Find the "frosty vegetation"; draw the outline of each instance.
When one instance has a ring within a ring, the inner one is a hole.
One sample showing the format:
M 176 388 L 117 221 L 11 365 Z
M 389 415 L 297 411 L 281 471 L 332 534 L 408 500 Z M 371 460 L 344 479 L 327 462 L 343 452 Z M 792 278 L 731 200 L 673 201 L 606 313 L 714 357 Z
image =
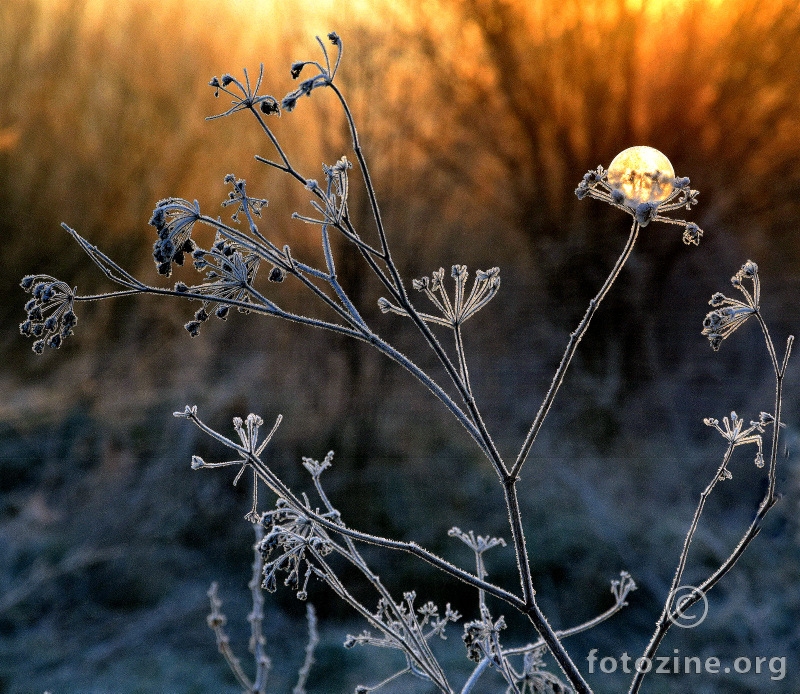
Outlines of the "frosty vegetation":
M 601 200 L 631 218 L 630 234 L 616 262 L 569 339 L 552 381 L 513 460 L 501 457 L 473 392 L 463 336 L 466 322 L 498 296 L 501 272 L 495 267 L 470 271 L 460 263 L 411 281 L 401 276 L 391 252 L 392 231 L 385 228 L 352 112 L 336 81 L 343 54 L 342 39 L 331 32 L 317 59 L 293 63 L 290 70 L 299 87 L 281 99 L 260 92 L 265 74 L 215 77 L 209 82 L 215 94 L 230 103 L 215 119 L 248 112 L 274 149 L 273 158 L 256 158 L 306 189 L 311 199 L 308 209 L 294 213 L 319 237 L 322 263 L 296 257 L 289 245 L 277 246 L 262 228 L 261 214 L 268 201 L 251 196 L 245 181 L 232 174 L 224 178 L 231 191 L 222 205 L 230 219 L 203 212 L 197 202 L 171 197 L 158 202 L 150 220 L 156 234 L 153 256 L 158 274 L 169 277 L 175 265 L 192 264 L 198 273 L 197 283 L 176 282 L 171 289 L 140 281 L 72 228 L 63 226 L 118 290 L 88 295 L 46 274 L 26 276 L 21 285 L 30 295 L 20 333 L 33 339 L 34 353 L 58 347 L 76 330 L 79 303 L 145 293 L 180 299 L 179 311 L 189 302 L 198 307 L 184 328 L 195 338 L 208 320 L 226 320 L 231 310 L 277 318 L 341 334 L 370 345 L 417 379 L 464 428 L 496 475 L 498 495 L 507 510 L 509 543 L 515 555 L 519 584 L 514 588 L 489 581 L 490 551 L 507 541 L 453 526 L 448 535 L 474 553 L 474 566 L 459 567 L 418 544 L 367 534 L 342 515 L 324 489 L 323 475 L 335 475 L 333 451 L 320 460 L 305 457 L 301 462 L 309 477 L 308 491 L 293 491 L 264 460 L 264 449 L 279 432 L 280 415 L 265 434 L 263 417 L 253 413 L 233 419 L 233 434 L 212 429 L 194 405 L 176 412 L 229 452 L 214 461 L 192 456 L 192 470 L 237 466 L 235 485 L 246 471 L 252 479 L 252 505 L 244 517 L 255 527 L 255 554 L 250 585 L 253 607 L 250 614 L 252 667 L 241 663 L 229 645 L 218 587 L 211 586 L 209 623 L 224 658 L 244 691 L 262 694 L 268 690 L 270 663 L 263 631 L 265 593 L 287 587 L 305 601 L 311 580 L 322 583 L 364 621 L 364 631 L 348 637 L 343 646 L 392 649 L 404 654 L 405 666 L 394 672 L 378 672 L 356 692 L 373 692 L 404 677 L 419 677 L 441 692 L 473 693 L 482 675 L 491 667 L 505 680 L 505 692 L 593 692 L 575 657 L 569 652 L 567 637 L 596 626 L 625 607 L 637 584 L 624 569 L 612 582 L 608 609 L 587 622 L 559 631 L 550 625 L 537 600 L 518 494 L 520 476 L 590 321 L 630 257 L 640 232 L 651 224 L 675 225 L 687 246 L 697 246 L 704 232 L 695 224 L 672 215 L 691 210 L 699 198 L 687 177 L 676 177 L 665 155 L 643 146 L 624 151 L 609 167 L 589 171 L 576 187 L 576 197 Z M 765 517 L 778 500 L 777 473 L 783 383 L 794 338 L 776 348 L 760 309 L 761 285 L 757 264 L 749 260 L 732 276 L 733 297 L 715 293 L 701 330 L 714 350 L 748 321 L 762 331 L 775 385 L 771 411 L 704 420 L 723 437 L 720 462 L 709 474 L 678 558 L 671 587 L 642 658 L 652 661 L 672 624 L 729 572 L 759 532 Z M 687 597 L 677 600 L 692 541 L 710 493 L 733 478 L 728 463 L 739 446 L 747 446 L 766 478 L 766 491 L 752 519 L 725 560 Z M 320 181 L 298 171 L 269 125 L 270 119 L 289 114 L 320 89 L 332 92 L 346 117 L 353 151 L 323 168 Z M 384 288 L 378 305 L 388 320 L 404 321 L 435 354 L 448 380 L 442 383 L 387 341 L 367 322 L 337 278 L 334 235 L 351 245 Z M 409 587 L 401 594 L 393 594 L 361 554 L 365 544 L 408 555 L 408 562 L 422 561 L 475 589 L 475 610 L 462 616 L 448 604 L 436 605 Z M 317 299 L 324 312 L 308 316 L 283 308 L 270 297 L 270 283 L 294 282 Z M 459 630 L 472 670 L 461 682 L 437 658 L 437 641 Z M 354 170 L 367 196 L 375 228 L 356 229 L 348 210 L 348 195 Z M 311 676 L 319 625 L 313 607 L 307 609 L 308 645 L 294 692 L 301 694 Z M 522 614 L 531 622 L 528 642 L 511 644 L 504 641 L 506 618 L 496 606 Z M 340 577 L 346 564 L 364 577 L 375 593 L 371 604 L 358 599 Z M 205 249 L 192 236 L 198 224 L 214 229 L 215 241 Z M 648 670 L 637 667 L 630 682 L 629 694 L 639 692 Z M 266 506 L 258 487 L 268 488 Z M 558 669 L 545 666 L 548 653 Z

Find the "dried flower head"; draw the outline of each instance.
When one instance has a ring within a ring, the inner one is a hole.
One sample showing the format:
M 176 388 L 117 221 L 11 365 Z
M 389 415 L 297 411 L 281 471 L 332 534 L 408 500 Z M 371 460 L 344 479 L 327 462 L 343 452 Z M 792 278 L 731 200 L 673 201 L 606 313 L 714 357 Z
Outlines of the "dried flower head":
M 26 319 L 19 326 L 20 333 L 25 336 L 36 338 L 32 348 L 35 353 L 41 354 L 46 346 L 56 349 L 60 347 L 66 337 L 73 334 L 73 329 L 77 322 L 77 318 L 74 312 L 75 291 L 65 283 L 47 275 L 32 275 L 24 277 L 20 284 L 23 289 L 33 297 L 25 303 Z
M 501 615 L 494 623 L 489 615 L 485 614 L 483 619 L 472 621 L 464 624 L 464 631 L 462 638 L 466 646 L 468 659 L 478 663 L 484 658 L 488 658 L 493 661 L 501 659 L 501 650 L 499 646 L 499 632 L 506 628 L 505 618 Z
M 303 96 L 310 96 L 314 89 L 332 84 L 341 60 L 342 50 L 342 42 L 340 38 L 334 31 L 326 35 L 333 46 L 337 48 L 337 58 L 332 67 L 327 48 L 323 41 L 317 36 L 317 41 L 322 50 L 324 60 L 324 64 L 314 60 L 294 62 L 291 67 L 291 77 L 296 80 L 307 66 L 313 67 L 318 71 L 316 75 L 301 82 L 297 89 L 286 95 L 281 102 L 281 106 L 285 111 L 290 112 L 295 108 L 299 98 Z
M 192 229 L 201 216 L 199 202 L 190 203 L 186 200 L 178 198 L 167 198 L 158 202 L 151 217 L 149 224 L 155 227 L 158 234 L 158 238 L 154 245 L 153 256 L 159 273 L 168 276 L 172 273 L 172 263 L 183 266 L 185 254 L 194 252 L 196 247 L 191 238 Z
M 687 244 L 698 245 L 703 232 L 696 224 L 667 217 L 664 213 L 683 208 L 690 210 L 697 202 L 698 191 L 690 189 L 690 179 L 675 177 L 674 170 L 667 157 L 656 149 L 645 146 L 635 146 L 622 151 L 612 161 L 608 171 L 600 166 L 584 175 L 575 191 L 577 198 L 591 197 L 601 200 L 630 214 L 642 228 L 654 220 L 684 227 L 683 241 Z
M 517 683 L 519 694 L 574 694 L 574 690 L 555 675 L 547 670 L 543 657 L 545 648 L 538 648 L 525 653 L 523 664 L 523 673 Z
M 263 587 L 273 593 L 277 586 L 277 573 L 283 572 L 287 573 L 284 583 L 297 591 L 299 595 L 307 595 L 307 586 L 310 576 L 314 573 L 313 566 L 315 558 L 327 556 L 333 549 L 331 541 L 323 529 L 306 515 L 293 507 L 284 499 L 278 499 L 275 509 L 264 514 L 264 522 L 268 524 L 268 532 L 259 546 L 265 561 L 263 572 Z
M 713 349 L 718 350 L 723 340 L 744 324 L 748 318 L 759 310 L 760 292 L 760 282 L 758 276 L 758 266 L 749 259 L 731 279 L 732 286 L 741 292 L 744 296 L 744 301 L 730 298 L 719 292 L 715 293 L 708 303 L 715 309 L 705 315 L 701 334 L 708 338 Z M 744 284 L 745 279 L 752 282 L 752 292 L 748 291 Z
M 712 418 L 703 419 L 705 425 L 715 428 L 728 442 L 731 447 L 754 443 L 757 447 L 757 453 L 755 459 L 755 465 L 760 468 L 765 465 L 763 453 L 762 436 L 766 426 L 774 421 L 774 416 L 761 411 L 758 421 L 750 421 L 750 426 L 746 428 L 744 420 L 738 416 L 736 412 L 732 411 L 729 418 L 724 416 L 721 427 L 719 420 Z M 730 471 L 724 466 L 719 477 L 720 481 L 733 478 Z
M 243 70 L 244 76 L 244 83 L 229 74 L 224 74 L 221 79 L 214 76 L 208 84 L 215 89 L 214 96 L 218 98 L 220 90 L 232 97 L 231 107 L 223 113 L 207 117 L 207 121 L 227 116 L 242 110 L 248 109 L 255 113 L 256 106 L 265 115 L 280 115 L 280 106 L 277 100 L 272 96 L 258 94 L 263 78 L 264 67 L 261 63 L 258 76 L 255 86 L 251 86 L 248 70 Z M 233 84 L 233 89 L 228 88 Z
M 205 283 L 189 287 L 182 283 L 177 283 L 175 289 L 182 293 L 189 292 L 206 297 L 202 309 L 195 314 L 195 319 L 184 326 L 193 337 L 198 335 L 201 323 L 207 320 L 214 305 L 214 315 L 223 320 L 228 316 L 229 306 L 225 302 L 237 302 L 239 312 L 247 313 L 248 309 L 243 304 L 250 304 L 250 292 L 261 260 L 255 253 L 248 253 L 245 249 L 217 234 L 215 241 L 209 250 L 198 248 L 193 251 L 194 267 L 201 272 L 205 272 Z
M 232 189 L 229 193 L 227 199 L 222 202 L 222 207 L 227 207 L 231 205 L 236 205 L 236 209 L 232 215 L 232 220 L 236 223 L 240 222 L 239 215 L 244 214 L 249 223 L 251 232 L 257 234 L 258 231 L 252 216 L 261 217 L 262 209 L 268 205 L 268 200 L 250 197 L 246 191 L 246 181 L 243 179 L 238 179 L 232 174 L 227 174 L 224 179 L 225 183 L 231 185 Z
M 454 265 L 451 269 L 451 275 L 456 283 L 452 302 L 446 291 L 444 284 L 445 271 L 443 267 L 432 273 L 431 277 L 424 277 L 413 281 L 413 288 L 424 293 L 437 309 L 441 316 L 418 313 L 425 321 L 452 327 L 459 326 L 488 304 L 498 291 L 500 285 L 499 268 L 495 267 L 485 271 L 478 269 L 471 291 L 467 297 L 465 290 L 469 274 L 465 265 Z M 382 297 L 378 302 L 382 313 L 391 312 L 401 315 L 409 315 L 405 310 L 394 305 Z
M 251 413 L 244 420 L 239 417 L 233 417 L 233 426 L 241 442 L 241 446 L 234 446 L 238 451 L 240 455 L 237 459 L 210 463 L 196 455 L 192 456 L 191 464 L 192 470 L 223 467 L 238 465 L 240 469 L 232 483 L 236 485 L 247 467 L 253 467 L 253 502 L 251 510 L 244 518 L 255 524 L 261 518 L 257 511 L 258 497 L 258 477 L 252 460 L 259 457 L 276 432 L 282 420 L 282 415 L 278 416 L 270 432 L 259 442 L 260 429 L 263 424 L 263 419 L 258 415 Z M 191 420 L 204 429 L 197 415 L 197 406 L 187 406 L 183 412 L 173 412 L 174 416 Z

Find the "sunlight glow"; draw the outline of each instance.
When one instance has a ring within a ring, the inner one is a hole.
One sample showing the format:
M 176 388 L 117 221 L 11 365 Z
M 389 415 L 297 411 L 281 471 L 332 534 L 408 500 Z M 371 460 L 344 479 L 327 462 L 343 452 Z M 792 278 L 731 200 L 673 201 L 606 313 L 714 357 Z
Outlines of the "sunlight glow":
M 608 182 L 611 187 L 621 191 L 625 197 L 625 204 L 634 208 L 641 203 L 650 202 L 659 202 L 667 198 L 672 191 L 675 176 L 674 169 L 667 157 L 656 149 L 645 146 L 634 146 L 621 151 L 613 160 L 608 170 Z

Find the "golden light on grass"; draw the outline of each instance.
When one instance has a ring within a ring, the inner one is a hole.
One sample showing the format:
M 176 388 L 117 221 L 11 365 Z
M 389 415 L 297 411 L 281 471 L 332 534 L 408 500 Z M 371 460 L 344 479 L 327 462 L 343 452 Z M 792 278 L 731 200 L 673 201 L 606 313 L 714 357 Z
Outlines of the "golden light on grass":
M 656 149 L 646 146 L 635 146 L 623 150 L 613 159 L 608 170 L 608 182 L 611 187 L 622 192 L 625 198 L 625 204 L 633 208 L 642 203 L 659 202 L 667 198 L 672 191 L 675 175 L 673 167 L 667 157 Z

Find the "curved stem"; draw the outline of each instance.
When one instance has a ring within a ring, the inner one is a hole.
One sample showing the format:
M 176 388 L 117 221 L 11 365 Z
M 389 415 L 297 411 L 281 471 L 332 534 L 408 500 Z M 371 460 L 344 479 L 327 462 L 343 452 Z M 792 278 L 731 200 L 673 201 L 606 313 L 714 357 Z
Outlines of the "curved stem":
M 665 604 L 657 621 L 655 630 L 643 653 L 643 658 L 648 659 L 644 662 L 651 662 L 660 644 L 673 622 L 675 612 L 672 608 L 672 602 L 676 590 L 679 586 L 685 567 L 691 542 L 695 533 L 706 502 L 731 457 L 736 444 L 732 441 L 728 447 L 719 466 L 712 479 L 701 494 L 688 532 L 685 538 L 683 547 L 678 564 Z M 638 692 L 647 670 L 637 670 L 632 681 L 630 693 Z M 690 598 L 682 603 L 680 607 L 683 612 L 695 602 Z
M 396 284 L 401 287 L 399 274 L 392 259 L 379 207 L 369 172 L 353 117 L 349 107 L 343 95 L 333 82 L 329 82 L 328 86 L 333 90 L 340 102 L 347 120 L 352 140 L 353 149 L 359 163 L 367 192 L 371 209 L 376 225 L 384 258 Z
M 389 278 L 381 267 L 376 262 L 375 257 L 385 261 L 385 256 L 361 240 L 352 223 L 346 211 L 342 219 L 344 226 L 339 222 L 334 226 L 347 238 L 356 243 L 360 250 L 365 260 L 382 283 L 396 300 L 400 302 L 400 291 L 393 282 L 393 279 Z
M 773 429 L 768 474 L 768 488 L 751 523 L 732 552 L 719 567 L 699 586 L 694 594 L 680 605 L 680 610 L 684 611 L 697 602 L 723 578 L 733 567 L 749 545 L 760 532 L 765 516 L 778 500 L 775 490 L 777 457 L 779 439 L 783 381 L 794 338 L 790 336 L 787 340 L 787 346 L 783 361 L 780 366 L 766 325 L 758 311 L 755 312 L 761 326 L 772 363 L 775 377 L 775 393 Z M 677 609 L 671 611 L 667 603 L 657 624 L 656 629 L 642 656 L 651 660 L 674 620 L 681 616 Z M 638 694 L 646 672 L 637 670 L 630 686 L 629 694 Z M 682 553 L 679 569 L 682 573 L 682 564 L 685 564 L 685 557 Z M 689 549 L 685 542 L 684 553 Z M 697 526 L 694 522 L 690 533 Z M 677 572 L 675 581 L 681 577 Z M 726 455 L 730 454 L 733 444 Z M 676 584 L 673 580 L 673 591 Z
M 782 376 L 781 369 L 779 365 L 776 352 L 769 331 L 758 306 L 756 306 L 755 314 L 765 339 L 766 347 L 770 357 L 775 375 L 778 377 Z M 791 343 L 787 347 L 787 352 L 791 349 Z
M 517 476 L 526 459 L 559 389 L 578 345 L 586 332 L 594 313 L 616 279 L 631 253 L 639 232 L 640 224 L 634 220 L 626 245 L 605 282 L 596 296 L 591 300 L 584 316 L 577 328 L 571 335 L 567 347 L 552 381 L 549 389 L 539 409 L 518 455 L 515 463 L 511 471 L 511 476 Z
M 357 567 L 382 597 L 386 605 L 394 614 L 397 621 L 404 622 L 403 616 L 398 610 L 395 602 L 388 590 L 383 584 L 379 576 L 372 571 L 356 547 L 352 538 L 346 535 L 342 535 L 347 548 L 346 552 L 340 549 L 340 554 Z M 410 628 L 409 636 L 415 643 L 417 650 L 424 654 L 433 663 L 437 662 L 423 634 Z M 338 513 L 329 500 L 320 482 L 319 475 L 315 475 L 313 479 L 315 487 L 331 517 L 338 518 Z M 477 574 L 481 580 L 485 579 L 485 574 L 478 569 Z M 446 682 L 446 676 L 441 672 L 442 677 Z M 338 548 L 334 542 L 334 547 Z M 479 591 L 482 596 L 483 591 Z
M 486 446 L 484 432 L 452 399 L 437 382 L 432 379 L 427 373 L 407 357 L 373 333 L 368 341 L 389 357 L 409 371 L 433 393 L 454 415 L 489 459 L 493 460 Z M 474 403 L 469 412 L 473 413 Z
M 484 657 L 475 668 L 461 690 L 461 694 L 470 694 L 473 688 L 485 670 L 490 666 L 491 662 L 488 657 Z
M 675 590 L 679 587 L 686 563 L 690 546 L 697 528 L 705 503 L 719 480 L 729 461 L 730 461 L 735 445 L 732 441 L 729 445 L 723 457 L 723 459 L 714 476 L 702 493 L 694 514 L 690 528 L 685 538 L 677 569 L 671 585 L 669 595 L 672 596 Z M 670 605 L 666 605 L 660 621 L 665 617 Z
M 587 631 L 591 629 L 610 618 L 627 605 L 626 601 L 622 600 L 616 602 L 612 607 L 588 621 L 567 629 L 556 631 L 555 634 L 559 640 Z M 540 639 L 534 643 L 521 647 L 505 649 L 502 653 L 506 656 L 521 655 L 546 645 L 544 639 Z

